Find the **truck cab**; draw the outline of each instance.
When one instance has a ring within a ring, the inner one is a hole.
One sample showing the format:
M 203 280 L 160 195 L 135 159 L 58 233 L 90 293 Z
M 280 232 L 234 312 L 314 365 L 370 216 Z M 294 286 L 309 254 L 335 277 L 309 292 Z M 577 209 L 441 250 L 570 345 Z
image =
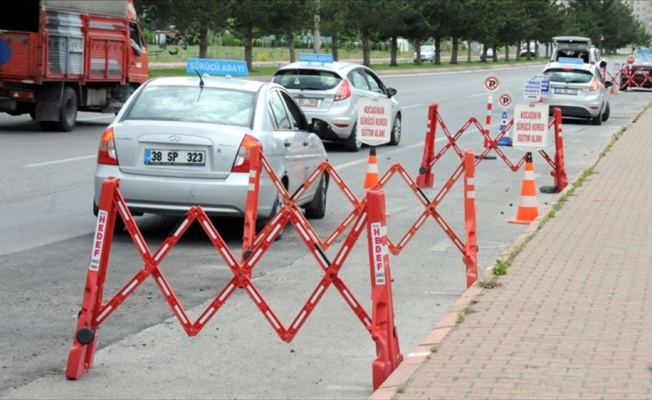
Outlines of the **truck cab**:
M 148 79 L 148 57 L 146 45 L 132 0 L 100 0 L 88 1 L 66 0 L 22 0 L 13 4 L 16 12 L 0 14 L 0 111 L 13 115 L 29 114 L 44 130 L 69 131 L 74 128 L 78 111 L 115 113 L 137 87 Z

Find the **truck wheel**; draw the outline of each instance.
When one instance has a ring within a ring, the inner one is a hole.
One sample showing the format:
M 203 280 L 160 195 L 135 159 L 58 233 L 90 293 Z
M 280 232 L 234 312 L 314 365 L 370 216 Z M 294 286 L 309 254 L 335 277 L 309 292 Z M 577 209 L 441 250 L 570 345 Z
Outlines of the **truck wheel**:
M 70 87 L 65 87 L 64 90 L 59 115 L 59 121 L 55 122 L 55 126 L 58 131 L 69 132 L 75 127 L 78 108 L 77 97 L 75 91 Z

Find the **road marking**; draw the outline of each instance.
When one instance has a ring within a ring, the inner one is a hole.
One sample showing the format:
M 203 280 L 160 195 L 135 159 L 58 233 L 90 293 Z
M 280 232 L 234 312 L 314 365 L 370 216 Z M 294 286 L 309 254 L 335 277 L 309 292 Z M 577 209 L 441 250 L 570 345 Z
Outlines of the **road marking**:
M 98 116 L 82 118 L 77 118 L 77 121 L 93 120 L 100 119 L 107 119 L 111 118 L 111 119 L 115 117 L 114 115 L 101 115 L 103 116 Z
M 88 156 L 75 157 L 71 158 L 58 160 L 40 163 L 29 164 L 22 167 L 27 168 L 28 168 L 44 166 L 57 164 L 69 162 L 89 159 L 94 158 L 97 156 L 95 155 L 90 155 Z
M 478 94 L 468 95 L 467 98 L 479 97 L 484 96 L 482 97 L 486 97 L 488 96 L 487 93 L 482 93 Z

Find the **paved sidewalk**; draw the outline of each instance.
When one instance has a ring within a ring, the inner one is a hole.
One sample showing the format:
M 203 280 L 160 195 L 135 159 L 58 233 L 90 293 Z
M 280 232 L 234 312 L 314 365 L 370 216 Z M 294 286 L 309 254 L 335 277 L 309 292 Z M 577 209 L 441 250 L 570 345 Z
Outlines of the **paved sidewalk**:
M 506 275 L 498 278 L 499 287 L 482 289 L 476 284 L 466 292 L 434 330 L 405 360 L 373 395 L 372 399 L 652 399 L 652 170 L 650 160 L 652 148 L 652 107 L 650 107 L 593 166 L 593 172 L 579 188 L 566 190 L 567 199 L 548 221 L 545 208 L 514 246 L 503 254 L 505 258 L 523 242 L 529 240 L 512 262 Z M 487 282 L 492 276 L 488 274 L 479 280 Z

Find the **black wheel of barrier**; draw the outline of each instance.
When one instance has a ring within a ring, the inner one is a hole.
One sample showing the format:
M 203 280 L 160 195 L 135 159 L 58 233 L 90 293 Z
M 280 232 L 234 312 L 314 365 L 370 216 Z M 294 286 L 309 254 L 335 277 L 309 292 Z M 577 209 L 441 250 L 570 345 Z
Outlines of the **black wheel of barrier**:
M 83 327 L 78 330 L 76 334 L 76 338 L 80 343 L 85 345 L 91 343 L 94 339 L 94 335 L 95 335 L 94 331 L 87 327 Z

